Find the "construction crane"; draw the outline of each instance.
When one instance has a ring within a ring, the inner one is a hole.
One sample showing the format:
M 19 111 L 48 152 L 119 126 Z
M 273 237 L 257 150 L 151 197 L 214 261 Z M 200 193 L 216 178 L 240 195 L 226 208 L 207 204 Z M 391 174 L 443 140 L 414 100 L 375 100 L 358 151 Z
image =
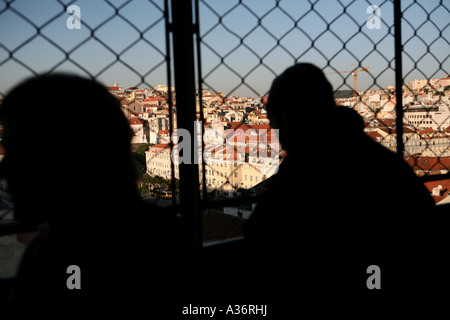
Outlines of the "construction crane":
M 327 74 L 346 73 L 351 73 L 353 74 L 354 82 L 354 102 L 356 105 L 357 91 L 357 80 L 358 72 L 363 72 L 368 71 L 371 69 L 368 67 L 362 67 L 361 69 L 357 70 L 357 65 L 356 63 L 352 63 L 352 64 L 355 68 L 353 70 L 349 71 L 345 71 L 329 72 L 324 73 Z

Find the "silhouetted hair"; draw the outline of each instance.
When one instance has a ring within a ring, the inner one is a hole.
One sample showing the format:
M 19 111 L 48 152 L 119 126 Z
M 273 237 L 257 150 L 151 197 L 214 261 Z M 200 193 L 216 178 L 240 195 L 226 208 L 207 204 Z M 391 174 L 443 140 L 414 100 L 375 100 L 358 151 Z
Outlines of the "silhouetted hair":
M 306 63 L 299 63 L 287 69 L 273 81 L 269 94 L 267 106 L 268 117 L 271 118 L 278 116 L 282 111 L 307 113 L 312 113 L 317 110 L 311 110 L 311 108 L 318 104 L 325 107 L 332 108 L 335 106 L 334 97 L 332 87 L 321 70 L 312 64 Z
M 312 64 L 306 63 L 299 63 L 287 69 L 273 81 L 269 94 L 268 101 L 266 107 L 268 117 L 271 122 L 272 127 L 279 129 L 280 141 L 283 146 L 286 150 L 291 149 L 295 141 L 300 139 L 305 131 L 310 130 L 317 132 L 317 125 L 326 125 L 332 117 L 336 108 L 332 87 L 321 70 Z

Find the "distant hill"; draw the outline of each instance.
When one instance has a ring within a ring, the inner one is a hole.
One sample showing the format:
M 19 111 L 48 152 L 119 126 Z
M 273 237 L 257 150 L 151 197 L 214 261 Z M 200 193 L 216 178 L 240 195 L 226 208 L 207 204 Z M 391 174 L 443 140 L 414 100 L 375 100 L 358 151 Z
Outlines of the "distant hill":
M 353 97 L 353 90 L 336 90 L 334 93 L 334 97 L 337 98 L 349 98 Z

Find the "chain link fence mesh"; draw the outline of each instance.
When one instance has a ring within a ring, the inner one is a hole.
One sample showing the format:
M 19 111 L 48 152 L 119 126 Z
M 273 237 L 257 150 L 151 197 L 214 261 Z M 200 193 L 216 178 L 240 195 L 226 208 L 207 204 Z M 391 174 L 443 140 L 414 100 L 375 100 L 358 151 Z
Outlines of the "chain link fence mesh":
M 270 172 L 263 173 L 261 159 L 251 162 L 249 139 L 255 134 L 265 141 L 272 135 L 263 106 L 271 81 L 286 68 L 297 62 L 312 62 L 323 70 L 334 87 L 338 104 L 356 109 L 365 120 L 367 134 L 390 150 L 397 151 L 395 115 L 395 67 L 393 1 L 334 1 L 244 0 L 238 1 L 197 0 L 199 32 L 197 39 L 201 54 L 200 88 L 196 95 L 208 129 L 212 123 L 221 124 L 226 121 L 232 130 L 243 129 L 245 141 L 232 143 L 233 157 L 243 157 L 241 163 L 219 161 L 204 166 L 207 189 L 216 197 L 229 197 L 257 186 L 270 176 Z M 0 98 L 23 78 L 45 72 L 70 72 L 96 79 L 115 89 L 114 81 L 123 84 L 123 90 L 110 89 L 119 97 L 126 95 L 130 98 L 123 102 L 124 110 L 135 115 L 151 110 L 158 115 L 154 123 L 142 121 L 146 139 L 138 141 L 160 144 L 155 153 L 147 152 L 147 172 L 170 178 L 173 168 L 162 162 L 170 143 L 172 108 L 172 91 L 170 85 L 170 44 L 167 27 L 170 23 L 167 2 L 162 0 L 122 1 L 16 1 L 0 1 Z M 403 141 L 405 148 L 405 159 L 419 175 L 447 174 L 450 166 L 449 53 L 449 3 L 442 1 L 402 1 L 403 80 Z M 77 20 L 73 6 L 81 9 L 81 17 Z M 295 100 L 302 99 L 295 93 L 287 93 Z
M 336 101 L 338 105 L 354 108 L 365 119 L 365 130 L 369 136 L 394 152 L 397 151 L 395 109 L 396 99 L 393 1 L 232 1 L 226 2 L 199 0 L 200 14 L 200 36 L 202 59 L 202 85 L 209 90 L 204 94 L 224 96 L 223 102 L 213 105 L 220 108 L 233 108 L 233 104 L 243 104 L 250 100 L 241 97 L 260 97 L 266 95 L 272 80 L 286 68 L 297 62 L 311 62 L 322 68 L 336 91 Z M 403 106 L 404 110 L 403 139 L 405 150 L 405 159 L 419 175 L 447 174 L 449 167 L 449 127 L 450 121 L 448 76 L 449 28 L 449 7 L 442 1 L 402 1 L 403 47 Z M 241 169 L 250 173 L 237 179 L 233 170 L 224 183 L 229 184 L 231 180 L 238 180 L 238 185 L 246 189 L 259 182 L 250 174 L 251 169 Z M 210 186 L 217 190 L 217 179 L 212 178 L 213 171 L 220 176 L 224 173 L 216 167 L 208 166 Z M 288 92 L 294 102 L 303 99 L 298 93 Z M 261 124 L 265 119 L 254 117 L 255 121 L 244 124 Z M 209 100 L 204 106 L 210 107 Z
M 165 74 L 166 53 L 164 3 L 160 1 L 49 1 L 47 2 L 19 1 L 3 1 L 0 5 L 0 14 L 2 26 L 0 65 L 3 74 L 15 71 L 7 81 L 3 79 L 1 95 L 21 78 L 45 72 L 74 72 L 109 83 L 111 79 L 117 79 L 127 73 L 130 88 L 145 85 L 150 88 L 154 82 L 152 76 L 158 71 L 162 71 L 161 83 L 166 83 Z M 80 19 L 76 20 L 77 12 L 71 8 L 74 4 L 80 9 Z
M 165 1 L 130 1 L 31 1 L 18 0 L 0 2 L 0 23 L 2 31 L 0 39 L 0 98 L 4 97 L 11 88 L 27 77 L 36 76 L 42 73 L 65 72 L 77 74 L 100 81 L 119 99 L 136 135 L 133 143 L 143 143 L 156 142 L 158 135 L 166 135 L 170 128 L 167 117 L 170 94 L 167 88 L 168 45 L 166 35 L 167 13 Z M 159 111 L 159 115 L 151 119 L 146 118 L 142 121 L 143 114 L 152 110 Z M 158 168 L 158 174 L 163 176 L 162 169 Z

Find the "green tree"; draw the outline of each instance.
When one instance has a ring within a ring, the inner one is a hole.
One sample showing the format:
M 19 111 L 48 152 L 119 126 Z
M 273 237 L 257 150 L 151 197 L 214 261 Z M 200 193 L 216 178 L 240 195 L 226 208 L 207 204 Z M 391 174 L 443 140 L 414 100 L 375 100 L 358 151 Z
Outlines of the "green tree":
M 140 155 L 145 156 L 145 152 L 148 150 L 151 145 L 154 145 L 152 144 L 143 144 L 141 145 L 137 148 L 136 153 Z
M 341 98 L 350 98 L 354 96 L 353 90 L 337 90 L 334 92 L 334 96 L 336 99 Z

